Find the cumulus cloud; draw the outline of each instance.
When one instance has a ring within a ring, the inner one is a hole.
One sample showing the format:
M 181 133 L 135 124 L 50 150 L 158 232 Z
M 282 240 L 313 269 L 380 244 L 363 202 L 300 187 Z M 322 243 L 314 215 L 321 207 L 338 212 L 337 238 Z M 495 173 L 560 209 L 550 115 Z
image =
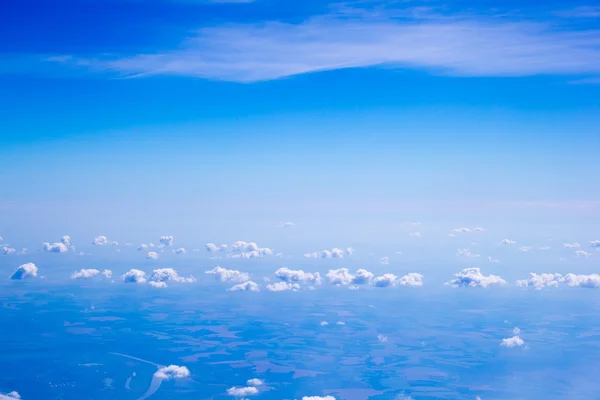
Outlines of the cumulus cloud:
M 599 248 L 600 248 L 600 240 L 592 240 L 594 241 L 590 241 L 590 247 Z
M 160 257 L 159 256 L 156 252 L 148 252 L 147 256 L 145 257 L 148 259 L 156 260 Z
M 75 272 L 71 275 L 71 279 L 89 279 L 94 277 L 100 274 L 100 271 L 96 269 L 81 269 L 80 271 L 76 272 Z
M 504 347 L 510 348 L 523 346 L 524 344 L 524 340 L 517 335 L 514 336 L 509 338 L 505 338 L 501 341 L 500 345 Z
M 216 245 L 212 243 L 208 243 L 207 245 L 206 243 L 206 250 L 209 252 L 214 252 L 212 253 L 218 252 L 222 252 L 227 251 L 228 247 L 228 245 L 226 244 L 222 244 L 219 246 Z
M 150 285 L 156 288 L 165 288 L 168 286 L 166 282 L 158 281 L 150 281 L 149 284 Z
M 342 286 L 346 286 L 352 284 L 370 284 L 374 276 L 372 273 L 364 269 L 357 270 L 356 274 L 351 274 L 347 268 L 341 268 L 333 270 L 329 270 L 326 277 L 330 283 L 335 285 Z
M 327 326 L 330 324 L 326 321 L 321 321 L 320 324 L 320 326 Z
M 109 241 L 106 236 L 99 236 L 95 238 L 92 244 L 97 245 L 105 245 L 109 244 Z
M 456 234 L 457 233 L 469 233 L 473 231 L 469 228 L 456 228 L 451 231 Z
M 498 276 L 492 275 L 486 276 L 482 274 L 479 268 L 467 268 L 458 273 L 454 275 L 456 278 L 448 282 L 445 284 L 455 287 L 480 287 L 485 288 L 489 286 L 503 285 L 507 282 Z
M 130 269 L 129 271 L 125 273 L 122 277 L 124 283 L 145 283 L 146 281 L 146 276 L 145 272 L 137 269 Z
M 234 397 L 241 398 L 245 398 L 243 397 L 257 395 L 259 392 L 257 388 L 252 386 L 247 386 L 249 387 L 233 387 L 228 389 L 227 391 L 227 395 Z
M 581 250 L 576 250 L 575 252 L 576 256 L 581 257 L 588 257 L 592 255 L 591 253 Z
M 66 246 L 71 246 L 71 237 L 67 235 L 66 235 L 61 238 L 61 243 L 65 245 Z
M 185 254 L 186 252 L 185 248 L 177 248 L 179 249 L 175 249 L 174 248 L 173 253 L 178 254 Z
M 343 258 L 344 255 L 351 256 L 354 251 L 350 246 L 346 250 L 342 250 L 338 248 L 334 248 L 331 250 L 323 250 L 319 252 L 307 253 L 304 254 L 304 257 L 309 258 L 325 258 L 323 259 L 332 258 Z
M 264 383 L 261 379 L 255 378 L 247 380 L 247 385 L 250 386 L 260 386 L 264 385 Z
M 516 244 L 516 241 L 515 241 L 508 239 L 504 239 L 499 243 L 506 245 L 512 245 Z
M 108 269 L 106 269 L 102 271 L 102 275 L 106 277 L 108 279 L 110 279 L 112 276 L 112 271 Z
M 11 254 L 16 252 L 16 250 L 17 249 L 6 246 L 2 246 L 1 248 L 0 246 L 0 253 L 2 253 L 2 255 L 6 255 Z
M 190 376 L 190 372 L 188 368 L 184 366 L 172 365 L 160 368 L 154 375 L 155 377 L 163 380 L 180 379 L 185 378 Z
M 68 246 L 61 242 L 53 243 L 46 242 L 44 243 L 43 244 L 44 248 L 43 246 L 44 251 L 48 252 L 52 252 L 61 253 L 68 252 Z
M 27 263 L 18 267 L 12 275 L 11 278 L 13 280 L 19 280 L 37 277 L 38 270 L 37 266 L 33 263 Z
M 476 258 L 480 257 L 480 255 L 475 253 L 473 253 L 467 249 L 457 249 L 456 257 L 457 256 L 467 257 L 470 258 Z
M 152 282 L 160 282 L 165 283 L 169 282 L 190 283 L 195 282 L 195 278 L 191 277 L 185 277 L 179 276 L 177 272 L 172 268 L 161 268 L 159 269 L 155 269 L 149 279 Z
M 564 243 L 563 246 L 565 248 L 579 248 L 580 246 L 580 244 L 578 243 Z
M 142 251 L 147 249 L 150 246 L 146 244 L 142 244 L 138 247 L 138 251 Z
M 600 274 L 580 275 L 569 273 L 563 278 L 563 282 L 570 287 L 597 288 L 600 288 Z
M 248 281 L 235 285 L 228 289 L 228 291 L 249 291 L 256 292 L 260 291 L 259 286 L 258 284 L 252 281 Z
M 541 273 L 543 274 L 530 273 L 528 278 L 524 280 L 517 280 L 516 285 L 522 287 L 531 287 L 540 290 L 547 287 L 558 287 L 560 282 L 562 282 L 563 278 L 561 274 Z
M 10 392 L 5 395 L 0 393 L 0 400 L 8 400 L 21 399 L 21 397 L 19 393 L 15 391 L 11 391 L 13 392 Z M 1 237 L 0 239 L 1 241 Z
M 161 236 L 160 239 L 160 243 L 165 246 L 171 246 L 173 243 L 173 236 Z
M 301 288 L 299 284 L 295 283 L 290 283 L 281 281 L 275 283 L 266 285 L 266 289 L 269 291 L 273 292 L 288 291 L 297 291 Z
M 313 273 L 305 272 L 302 270 L 293 270 L 284 267 L 279 269 L 274 272 L 277 278 L 284 282 L 293 283 L 304 283 L 320 285 L 322 281 L 319 272 Z
M 242 282 L 250 280 L 249 274 L 236 270 L 232 270 L 224 268 L 218 266 L 210 270 L 205 272 L 206 274 L 213 275 L 222 282 L 231 281 L 235 281 Z

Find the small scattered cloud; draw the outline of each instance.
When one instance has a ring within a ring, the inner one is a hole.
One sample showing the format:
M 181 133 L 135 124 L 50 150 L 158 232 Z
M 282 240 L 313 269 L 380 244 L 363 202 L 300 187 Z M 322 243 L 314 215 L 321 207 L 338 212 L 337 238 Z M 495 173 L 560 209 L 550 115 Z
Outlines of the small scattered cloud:
M 235 270 L 228 269 L 220 267 L 221 266 L 217 266 L 211 270 L 205 272 L 205 274 L 214 275 L 218 280 L 222 282 L 233 281 L 244 282 L 250 280 L 249 274 Z
M 574 252 L 577 257 L 588 257 L 592 255 L 593 254 L 582 250 L 577 250 Z
M 479 287 L 486 288 L 490 286 L 497 286 L 506 284 L 506 281 L 499 277 L 500 276 L 490 275 L 486 276 L 482 274 L 479 268 L 467 268 L 456 274 L 454 279 L 445 284 L 455 287 Z
M 161 268 L 159 269 L 155 269 L 150 277 L 150 283 L 154 282 L 158 283 L 158 282 L 162 283 L 166 286 L 167 282 L 192 283 L 196 281 L 195 277 L 183 277 L 178 275 L 177 271 L 172 268 Z
M 130 269 L 129 271 L 125 273 L 122 277 L 124 283 L 137 283 L 141 284 L 146 282 L 146 276 L 145 272 L 137 269 Z
M 459 256 L 470 258 L 476 258 L 480 257 L 480 255 L 475 253 L 473 253 L 467 249 L 457 249 L 456 257 L 457 256 L 461 257 Z
M 185 248 L 179 248 L 177 249 L 173 249 L 173 253 L 178 254 L 185 254 L 186 252 Z
M 264 381 L 260 379 L 256 378 L 252 378 L 254 379 L 250 379 L 246 382 L 248 386 L 262 386 L 264 385 Z
M 292 283 L 280 281 L 275 283 L 266 285 L 266 289 L 269 291 L 273 292 L 290 291 L 297 291 L 301 289 L 300 285 L 296 283 Z
M 228 289 L 228 291 L 249 291 L 256 292 L 260 291 L 260 288 L 258 284 L 252 281 L 248 281 L 235 285 Z
M 360 269 L 356 271 L 356 274 L 351 274 L 347 268 L 340 268 L 333 270 L 329 270 L 326 275 L 326 277 L 331 284 L 339 286 L 355 285 L 370 284 L 373 278 L 374 278 L 374 274 L 364 269 Z
M 253 386 L 248 386 L 246 387 L 233 387 L 228 389 L 227 391 L 227 395 L 238 398 L 244 398 L 247 396 L 251 396 L 258 395 L 259 392 L 257 388 Z
M 293 283 L 305 283 L 310 284 L 317 285 L 321 284 L 322 280 L 320 275 L 318 272 L 312 273 L 301 270 L 293 270 L 285 267 L 279 269 L 274 272 L 277 278 L 284 282 Z
M 389 263 L 389 259 L 386 255 L 386 257 L 383 257 L 379 260 L 380 264 L 384 265 L 388 265 Z
M 156 372 L 154 374 L 155 377 L 164 380 L 180 379 L 189 377 L 191 375 L 189 370 L 186 366 L 170 365 L 161 368 Z
M 380 334 L 378 336 L 377 334 L 377 339 L 381 342 L 386 343 L 384 342 L 388 342 L 388 337 Z
M 579 243 L 564 243 L 563 246 L 565 248 L 577 248 L 581 247 Z
M 155 260 L 159 259 L 159 255 L 155 252 L 148 252 L 146 258 L 149 259 Z
M 165 246 L 172 246 L 174 238 L 172 237 L 174 236 L 161 236 L 160 239 L 160 243 Z
M 37 277 L 38 271 L 38 267 L 33 263 L 27 263 L 18 267 L 12 275 L 11 278 L 13 280 L 20 280 L 33 278 Z
M 44 243 L 43 244 L 43 250 L 47 252 L 63 253 L 68 252 L 68 246 L 61 242 L 52 243 L 46 242 Z
M 330 324 L 326 321 L 321 321 L 320 324 L 320 326 L 327 326 Z
M 0 393 L 0 400 L 8 400 L 21 399 L 21 397 L 19 393 L 15 391 L 11 391 L 13 392 L 10 392 L 5 395 Z
M 516 241 L 508 239 L 504 239 L 499 243 L 506 245 L 512 245 L 516 244 Z
M 502 339 L 500 346 L 510 348 L 519 347 L 523 346 L 525 342 L 524 341 L 520 336 L 516 335 L 515 336 L 508 338 Z
M 494 257 L 489 256 L 488 258 L 488 262 L 491 263 L 499 263 L 500 261 L 496 259 L 492 258 Z
M 0 253 L 3 255 L 7 255 L 11 254 L 16 253 L 16 249 L 8 246 L 3 246 L 1 247 L 0 248 Z
M 600 240 L 595 240 L 588 242 L 590 243 L 590 247 L 599 248 L 600 248 Z
M 520 252 L 528 252 L 533 248 L 530 246 L 520 246 L 519 249 Z
M 109 243 L 109 241 L 107 237 L 105 236 L 99 236 L 95 238 L 92 244 L 95 245 L 108 245 Z
M 539 248 L 539 250 L 546 251 L 550 250 L 552 248 L 549 246 L 543 246 Z
M 207 251 L 211 253 L 224 252 L 228 250 L 228 245 L 226 244 L 222 244 L 219 246 L 216 245 L 212 243 L 209 243 L 205 245 Z
M 345 256 L 343 255 L 350 256 L 353 254 L 354 250 L 349 246 L 346 250 L 342 250 L 338 248 L 334 248 L 331 250 L 323 250 L 319 252 L 307 253 L 304 254 L 304 257 L 309 258 L 321 258 L 325 259 L 332 258 L 342 258 Z
M 99 275 L 100 271 L 96 269 L 82 269 L 79 271 L 75 272 L 71 275 L 71 279 L 89 279 Z
M 345 325 L 345 322 L 341 321 L 337 321 L 336 324 L 337 325 Z

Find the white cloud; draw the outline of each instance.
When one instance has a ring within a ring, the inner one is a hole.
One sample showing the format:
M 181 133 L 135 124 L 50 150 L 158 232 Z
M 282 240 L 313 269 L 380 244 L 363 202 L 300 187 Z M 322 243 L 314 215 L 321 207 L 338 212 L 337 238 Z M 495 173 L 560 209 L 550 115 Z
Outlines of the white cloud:
M 159 256 L 156 252 L 148 252 L 147 256 L 145 257 L 148 259 L 156 260 L 160 257 Z
M 590 247 L 600 248 L 600 240 L 592 240 L 594 241 L 590 241 Z
M 569 273 L 563 279 L 564 283 L 571 287 L 596 288 L 600 288 L 600 274 L 580 275 Z
M 227 391 L 227 395 L 234 397 L 241 398 L 245 398 L 243 397 L 256 395 L 260 392 L 256 388 L 252 386 L 247 386 L 249 387 L 233 387 L 228 389 Z
M 288 291 L 297 291 L 301 289 L 300 285 L 296 283 L 291 283 L 285 282 L 281 281 L 283 282 L 277 282 L 272 284 L 266 285 L 267 290 L 273 292 Z
M 576 250 L 575 252 L 576 256 L 581 257 L 588 257 L 592 255 L 591 253 L 581 250 Z
M 162 268 L 158 269 L 155 269 L 149 279 L 154 282 L 168 282 L 191 283 L 197 281 L 192 277 L 185 277 L 179 276 L 177 272 L 172 268 Z
M 563 246 L 565 248 L 579 248 L 580 246 L 580 244 L 578 243 L 564 243 Z
M 379 334 L 377 337 L 377 339 L 381 342 L 388 342 L 388 340 L 387 336 L 386 336 Z
M 490 256 L 489 258 L 488 256 L 488 262 L 491 263 L 499 263 L 500 261 L 496 259 L 494 259 Z
M 389 273 L 384 274 L 384 275 L 376 277 L 373 281 L 373 285 L 376 287 L 384 287 L 393 286 L 397 280 L 397 276 L 393 274 Z
M 12 280 L 19 280 L 37 277 L 38 270 L 37 266 L 33 263 L 27 263 L 18 267 L 15 271 L 11 277 Z
M 459 233 L 469 233 L 473 231 L 469 228 L 456 228 L 451 231 L 456 234 Z
M 334 248 L 331 250 L 323 250 L 319 252 L 307 253 L 304 254 L 304 257 L 309 258 L 321 258 L 325 259 L 330 258 L 343 258 L 344 255 L 351 256 L 355 250 L 350 247 L 349 246 L 346 250 L 342 250 L 338 248 Z
M 252 281 L 248 281 L 235 285 L 228 289 L 228 291 L 248 291 L 257 292 L 261 289 L 259 289 L 259 285 Z
M 67 235 L 63 236 L 62 235 L 61 242 L 66 246 L 71 246 L 71 237 Z
M 484 232 L 485 230 L 484 228 L 480 227 L 476 227 L 472 230 L 478 232 Z
M 260 386 L 264 385 L 264 383 L 261 379 L 255 378 L 251 379 L 250 379 L 246 382 L 248 386 Z
M 160 239 L 160 243 L 164 245 L 165 246 L 172 246 L 173 242 L 173 236 L 161 236 Z
M 513 336 L 513 337 L 502 339 L 500 345 L 504 347 L 510 348 L 523 346 L 525 344 L 524 343 L 523 339 L 518 336 Z
M 129 271 L 122 276 L 124 283 L 145 283 L 146 281 L 146 276 L 145 272 L 137 269 L 130 269 Z
M 320 324 L 320 326 L 327 326 L 330 324 L 326 321 L 321 321 Z
M 8 400 L 21 399 L 21 397 L 19 393 L 15 391 L 11 391 L 13 392 L 10 392 L 5 395 L 0 393 L 0 400 Z M 1 241 L 1 237 L 0 239 Z
M 533 248 L 530 246 L 520 246 L 519 249 L 520 252 L 528 252 Z
M 80 271 L 76 272 L 75 272 L 71 275 L 71 279 L 87 279 L 92 278 L 100 274 L 100 271 L 96 269 L 81 269 Z
M 142 251 L 147 249 L 150 246 L 146 244 L 142 244 L 138 247 L 138 251 Z
M 106 277 L 108 279 L 112 278 L 112 271 L 108 269 L 106 269 L 102 271 L 102 275 Z
M 305 272 L 302 270 L 293 270 L 284 267 L 277 270 L 275 272 L 276 277 L 282 281 L 290 283 L 305 283 L 314 284 L 318 285 L 321 284 L 321 277 L 318 272 L 314 273 Z
M 334 270 L 329 270 L 326 276 L 330 283 L 336 285 L 342 286 L 346 286 L 352 284 L 370 284 L 374 276 L 374 274 L 364 269 L 357 270 L 355 275 L 351 274 L 347 268 L 341 268 Z
M 328 395 L 326 396 L 306 396 L 302 397 L 302 400 L 336 400 L 336 398 L 332 396 Z
M 166 288 L 168 286 L 166 282 L 158 281 L 160 282 L 154 281 L 150 281 L 149 284 L 150 285 L 156 288 Z
M 481 257 L 479 256 L 481 255 L 470 252 L 468 249 L 457 249 L 456 257 L 457 256 L 461 256 L 471 258 L 476 258 Z
M 179 248 L 177 249 L 173 249 L 173 253 L 178 254 L 185 254 L 186 252 L 185 248 Z
M 516 327 L 514 328 L 513 329 L 513 333 L 516 335 L 520 335 L 521 331 L 520 328 Z
M 109 244 L 109 241 L 106 236 L 99 236 L 95 238 L 92 244 L 97 245 L 105 245 Z
M 516 244 L 516 241 L 515 241 L 508 239 L 504 239 L 499 243 L 506 245 L 512 245 Z
M 541 273 L 543 274 L 530 273 L 528 278 L 524 280 L 519 280 L 516 282 L 517 286 L 526 287 L 532 287 L 538 290 L 548 287 L 558 287 L 560 282 L 562 282 L 563 278 L 561 274 Z
M 232 270 L 224 268 L 218 266 L 210 270 L 205 272 L 206 274 L 213 275 L 222 282 L 231 281 L 235 281 L 242 282 L 250 280 L 249 274 L 241 272 L 237 270 Z
M 386 257 L 382 257 L 380 260 L 380 264 L 385 265 L 389 264 L 389 259 L 386 255 Z
M 395 275 L 390 273 L 386 273 L 373 279 L 373 285 L 376 287 L 387 287 L 394 286 L 413 287 L 422 286 L 423 280 L 423 275 L 416 273 L 410 273 L 403 276 L 399 278 Z
M 498 276 L 492 275 L 486 276 L 482 274 L 479 268 L 467 268 L 456 274 L 454 279 L 446 283 L 446 285 L 450 285 L 454 287 L 458 287 L 462 286 L 467 287 L 480 287 L 485 288 L 489 286 L 503 285 L 507 282 Z
M 212 243 L 208 243 L 207 245 L 206 243 L 206 250 L 209 252 L 222 252 L 227 251 L 228 247 L 228 245 L 224 244 L 219 245 L 221 246 L 216 246 L 216 245 Z
M 11 254 L 16 252 L 16 250 L 17 249 L 6 246 L 2 246 L 1 248 L 0 246 L 0 252 L 4 255 L 6 255 Z
M 185 378 L 190 376 L 190 372 L 188 368 L 184 366 L 172 365 L 160 368 L 157 372 L 153 373 L 155 377 L 163 380 L 180 379 Z
M 345 325 L 345 322 L 341 321 L 337 321 L 336 325 Z
M 65 244 L 60 242 L 51 244 L 51 243 L 46 242 L 44 243 L 43 244 L 44 248 L 43 246 L 44 251 L 48 252 L 52 252 L 61 253 L 68 252 L 68 248 Z

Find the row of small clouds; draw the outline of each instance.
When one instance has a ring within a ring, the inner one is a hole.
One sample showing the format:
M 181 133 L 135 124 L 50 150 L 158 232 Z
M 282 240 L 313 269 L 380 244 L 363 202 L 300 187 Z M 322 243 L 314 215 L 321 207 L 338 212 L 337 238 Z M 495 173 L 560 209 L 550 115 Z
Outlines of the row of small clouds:
M 342 258 L 345 256 L 343 255 L 350 256 L 353 254 L 354 250 L 350 247 L 349 247 L 344 250 L 338 248 L 334 248 L 331 250 L 323 250 L 318 252 L 306 253 L 305 252 L 304 257 L 309 258 Z
M 418 287 L 423 285 L 424 276 L 418 273 L 409 273 L 400 277 L 390 273 L 376 276 L 371 272 L 364 269 L 359 269 L 353 274 L 346 268 L 328 270 L 325 276 L 329 283 L 336 286 L 344 286 L 354 290 L 364 285 L 370 285 L 374 287 Z M 600 288 L 600 274 L 577 274 L 569 273 L 565 275 L 554 273 L 530 273 L 529 278 L 515 281 L 518 287 L 531 287 L 539 290 L 544 288 L 557 287 L 564 284 L 569 287 Z M 283 267 L 276 270 L 274 275 L 279 281 L 266 285 L 267 291 L 296 291 L 306 286 L 310 289 L 322 284 L 323 280 L 319 272 L 306 272 L 302 270 L 295 270 Z M 148 277 L 144 271 L 137 269 L 131 269 L 120 277 L 126 283 L 147 283 L 156 287 L 167 287 L 167 282 L 190 283 L 197 282 L 193 276 L 185 277 L 178 275 L 177 271 L 171 268 L 154 269 L 152 274 Z M 483 288 L 506 285 L 507 281 L 496 275 L 484 275 L 479 268 L 467 268 L 455 274 L 453 279 L 444 284 L 454 287 L 479 287 Z M 228 290 L 232 291 L 259 291 L 260 285 L 250 280 L 250 274 L 236 270 L 231 270 L 218 266 L 205 272 L 208 275 L 213 275 L 219 282 L 241 282 Z M 20 280 L 38 277 L 38 267 L 32 263 L 27 263 L 18 267 L 10 278 L 14 280 Z M 101 275 L 108 279 L 112 278 L 112 271 L 107 269 L 101 272 L 96 269 L 82 269 L 71 274 L 71 279 L 90 279 Z
M 255 242 L 237 241 L 230 246 L 226 244 L 216 245 L 213 243 L 206 244 L 206 249 L 208 253 L 224 254 L 228 257 L 233 258 L 241 258 L 245 259 L 262 258 L 266 256 L 270 256 L 274 254 L 272 249 L 264 247 L 259 247 Z

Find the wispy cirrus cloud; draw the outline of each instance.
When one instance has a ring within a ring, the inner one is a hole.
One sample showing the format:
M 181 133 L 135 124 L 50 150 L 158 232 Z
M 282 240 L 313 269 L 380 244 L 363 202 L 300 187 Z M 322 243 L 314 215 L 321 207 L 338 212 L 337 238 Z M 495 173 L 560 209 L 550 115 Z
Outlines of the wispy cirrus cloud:
M 238 82 L 251 82 L 276 79 L 301 74 L 321 71 L 378 66 L 396 68 L 424 69 L 437 74 L 460 76 L 529 76 L 543 74 L 592 76 L 600 74 L 600 30 L 565 23 L 577 15 L 590 16 L 597 12 L 595 6 L 571 10 L 571 15 L 557 13 L 555 17 L 535 22 L 522 18 L 502 16 L 466 14 L 442 15 L 432 13 L 426 8 L 420 8 L 417 12 L 412 8 L 373 12 L 368 8 L 346 7 L 343 13 L 338 10 L 327 15 L 317 15 L 295 23 L 270 21 L 202 27 L 187 37 L 175 48 L 154 53 L 130 54 L 111 56 L 100 54 L 94 57 L 58 54 L 45 58 L 48 62 L 106 72 L 128 77 L 140 77 L 158 75 L 177 75 Z

